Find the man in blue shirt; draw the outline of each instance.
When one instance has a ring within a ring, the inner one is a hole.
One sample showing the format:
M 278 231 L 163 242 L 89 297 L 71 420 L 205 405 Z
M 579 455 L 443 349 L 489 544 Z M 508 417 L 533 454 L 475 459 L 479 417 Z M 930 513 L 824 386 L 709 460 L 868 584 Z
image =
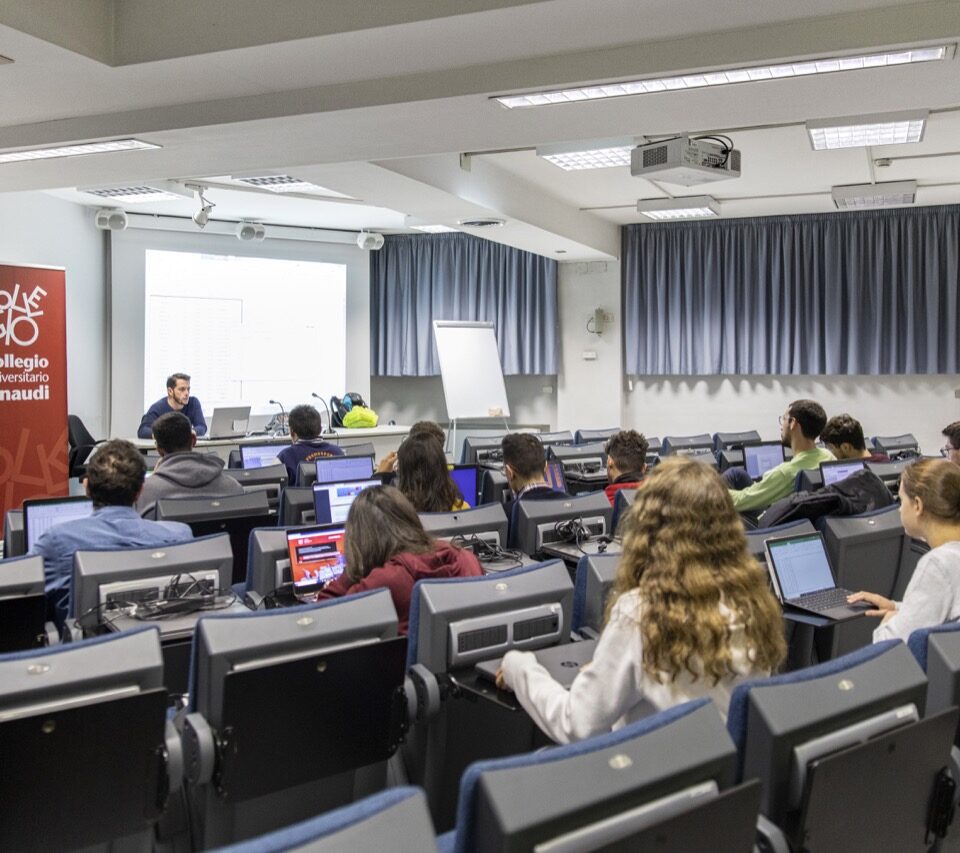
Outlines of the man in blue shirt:
M 299 486 L 299 466 L 301 462 L 311 462 L 320 458 L 346 455 L 338 445 L 326 441 L 321 437 L 322 427 L 322 420 L 316 408 L 310 405 L 298 405 L 291 409 L 288 418 L 288 425 L 292 443 L 278 454 L 278 459 L 286 466 L 288 474 L 288 483 L 292 486 Z
M 152 426 L 155 420 L 162 415 L 174 411 L 182 412 L 190 421 L 197 436 L 203 436 L 207 431 L 207 427 L 198 398 L 190 397 L 190 376 L 183 373 L 176 373 L 169 376 L 166 381 L 167 396 L 154 403 L 143 416 L 138 431 L 138 438 L 152 438 Z
M 173 544 L 193 539 L 191 528 L 179 522 L 158 522 L 142 519 L 133 506 L 143 488 L 146 467 L 143 455 L 128 441 L 114 439 L 99 446 L 87 464 L 86 493 L 93 500 L 94 512 L 90 517 L 61 523 L 43 532 L 29 552 L 43 557 L 47 598 L 59 625 L 69 613 L 74 556 L 77 551 L 94 550 L 112 550 Z

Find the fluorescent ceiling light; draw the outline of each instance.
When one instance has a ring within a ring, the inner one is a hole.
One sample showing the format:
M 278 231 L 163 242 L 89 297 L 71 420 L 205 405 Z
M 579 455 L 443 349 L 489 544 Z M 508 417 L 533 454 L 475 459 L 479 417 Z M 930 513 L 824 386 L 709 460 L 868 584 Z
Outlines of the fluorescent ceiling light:
M 689 196 L 670 199 L 657 199 L 639 200 L 637 204 L 637 212 L 655 221 L 720 217 L 720 212 L 719 206 L 715 199 L 710 196 Z
M 420 231 L 433 234 L 442 233 L 453 233 L 457 231 L 457 229 L 447 226 L 439 224 L 426 224 L 424 225 L 409 225 L 410 228 Z
M 247 177 L 232 176 L 231 180 L 276 193 L 309 193 L 340 198 L 352 198 L 351 196 L 287 175 L 260 175 Z
M 4 163 L 46 159 L 102 153 L 136 150 L 158 149 L 162 146 L 135 139 L 123 139 L 101 142 L 88 143 L 50 148 L 41 148 L 0 153 L 0 163 Z
M 79 191 L 104 199 L 121 202 L 132 203 L 141 203 L 159 201 L 180 200 L 185 197 L 163 189 L 147 185 L 138 186 L 95 188 L 83 189 Z
M 580 170 L 629 166 L 631 159 L 631 151 L 637 144 L 635 139 L 598 140 L 588 143 L 584 142 L 568 143 L 536 147 L 536 155 L 565 170 Z
M 843 185 L 832 187 L 832 196 L 835 206 L 840 209 L 854 209 L 901 206 L 915 203 L 917 183 L 912 181 L 898 181 L 873 184 Z
M 720 86 L 737 83 L 753 82 L 933 61 L 952 57 L 956 46 L 951 44 L 859 55 L 830 57 L 758 66 L 706 71 L 668 77 L 640 79 L 533 93 L 497 96 L 493 98 L 507 108 L 519 108 L 602 99 L 632 95 Z
M 928 113 L 927 109 L 885 114 L 858 116 L 809 121 L 805 124 L 813 150 L 826 150 L 896 144 L 917 143 L 922 140 Z

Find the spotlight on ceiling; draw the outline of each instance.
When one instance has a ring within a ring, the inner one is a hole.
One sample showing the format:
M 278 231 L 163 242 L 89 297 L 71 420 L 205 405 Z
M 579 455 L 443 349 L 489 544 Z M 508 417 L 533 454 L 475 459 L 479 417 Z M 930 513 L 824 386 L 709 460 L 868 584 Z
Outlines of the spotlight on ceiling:
M 357 245 L 364 250 L 378 250 L 382 248 L 384 244 L 384 236 L 378 233 L 365 231 L 361 231 L 358 235 L 357 240 Z
M 240 241 L 254 241 L 259 242 L 264 240 L 265 236 L 265 228 L 263 224 L 257 222 L 242 220 L 237 225 L 235 234 Z
M 115 208 L 101 208 L 96 211 L 95 218 L 95 225 L 98 229 L 103 230 L 117 231 L 126 229 L 128 224 L 128 219 L 127 215 L 123 210 Z
M 192 218 L 195 224 L 201 229 L 205 227 L 209 220 L 211 212 L 216 205 L 205 198 L 206 187 L 200 184 L 186 183 L 184 186 L 195 193 L 201 205 L 200 209 L 194 214 Z

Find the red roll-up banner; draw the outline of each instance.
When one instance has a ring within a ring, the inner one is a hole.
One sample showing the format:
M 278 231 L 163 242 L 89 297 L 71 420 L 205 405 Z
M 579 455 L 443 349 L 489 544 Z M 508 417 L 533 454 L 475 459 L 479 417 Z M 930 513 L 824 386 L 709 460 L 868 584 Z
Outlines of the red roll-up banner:
M 67 389 L 65 271 L 60 269 L 0 264 L 0 514 L 19 507 L 25 499 L 68 494 L 67 441 Z

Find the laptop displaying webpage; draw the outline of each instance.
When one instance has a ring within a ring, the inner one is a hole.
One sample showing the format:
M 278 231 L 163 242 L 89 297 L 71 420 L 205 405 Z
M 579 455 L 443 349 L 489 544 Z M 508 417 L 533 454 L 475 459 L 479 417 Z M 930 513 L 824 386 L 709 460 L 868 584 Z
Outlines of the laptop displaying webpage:
M 858 471 L 863 470 L 865 463 L 861 460 L 847 460 L 835 463 L 821 463 L 821 471 L 824 486 L 829 486 L 847 478 Z
M 780 588 L 784 600 L 792 600 L 817 591 L 835 588 L 835 583 L 822 539 L 819 534 L 815 534 L 780 540 L 769 540 L 767 544 L 768 550 Z
M 335 483 L 359 479 L 370 479 L 373 473 L 373 458 L 366 456 L 358 457 L 335 457 L 323 458 L 316 460 L 316 470 L 317 474 L 316 483 Z
M 340 524 L 345 522 L 351 505 L 356 496 L 365 488 L 380 485 L 380 481 L 376 479 L 334 483 L 316 483 L 313 487 L 314 504 L 317 524 L 324 524 L 335 523 Z
M 241 468 L 248 469 L 268 467 L 281 463 L 277 455 L 290 445 L 282 444 L 272 444 L 270 445 L 241 445 L 240 449 L 241 459 Z
M 292 578 L 295 588 L 304 588 L 326 583 L 336 579 L 344 572 L 345 564 L 344 527 L 338 527 L 306 529 L 288 532 L 287 539 Z
M 25 540 L 26 547 L 29 551 L 44 532 L 58 524 L 90 516 L 93 511 L 93 502 L 89 499 L 67 499 L 60 501 L 40 501 L 36 502 L 26 501 L 23 506 L 24 514 Z
M 762 444 L 752 446 L 748 445 L 743 448 L 744 458 L 744 465 L 749 475 L 756 480 L 760 479 L 764 474 L 784 461 L 784 454 L 782 444 Z

